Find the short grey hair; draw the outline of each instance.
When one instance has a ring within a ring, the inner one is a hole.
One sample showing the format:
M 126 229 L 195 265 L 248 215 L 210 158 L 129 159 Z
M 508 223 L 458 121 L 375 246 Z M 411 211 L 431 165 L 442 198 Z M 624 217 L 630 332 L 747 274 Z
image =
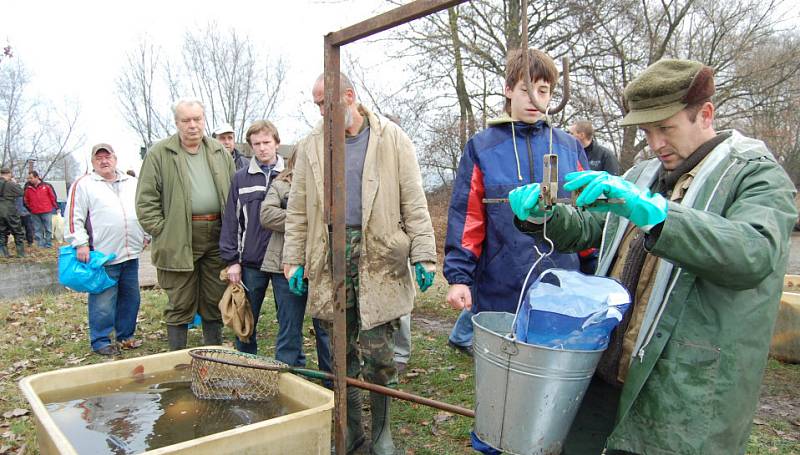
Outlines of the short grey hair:
M 182 105 L 199 105 L 205 115 L 205 107 L 202 101 L 196 98 L 184 97 L 186 98 L 181 98 L 174 102 L 172 109 L 175 121 L 177 121 L 177 112 L 178 108 Z
M 348 89 L 352 90 L 354 94 L 354 99 L 358 100 L 357 92 L 352 82 L 348 76 L 344 73 L 340 73 L 340 96 Z M 325 73 L 321 73 L 315 81 L 315 86 L 320 82 L 324 84 Z

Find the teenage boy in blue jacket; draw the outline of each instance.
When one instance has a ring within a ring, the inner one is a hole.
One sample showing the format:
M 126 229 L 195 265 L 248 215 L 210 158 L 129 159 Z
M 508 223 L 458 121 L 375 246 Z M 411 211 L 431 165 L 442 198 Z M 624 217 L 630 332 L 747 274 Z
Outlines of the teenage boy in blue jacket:
M 525 276 L 538 257 L 534 245 L 544 252 L 551 248 L 543 241 L 520 233 L 512 224 L 513 214 L 508 203 L 484 203 L 483 198 L 507 198 L 510 191 L 517 187 L 541 181 L 543 177 L 543 155 L 550 153 L 558 155 L 559 182 L 567 173 L 589 169 L 584 149 L 575 138 L 560 129 L 553 128 L 544 114 L 531 103 L 524 80 L 523 49 L 510 51 L 507 60 L 505 90 L 505 116 L 489 122 L 489 127 L 468 141 L 460 162 L 451 198 L 445 247 L 444 274 L 450 286 L 446 299 L 453 308 L 470 310 L 474 313 L 485 311 L 515 312 L 518 299 Z M 533 97 L 541 108 L 549 105 L 558 77 L 558 72 L 552 59 L 540 50 L 530 49 L 528 53 Z M 531 279 L 535 279 L 543 270 L 555 267 L 576 270 L 580 267 L 577 254 L 564 254 L 556 251 L 533 272 Z M 451 335 L 450 345 L 469 353 L 471 349 L 471 321 L 463 316 Z M 569 197 L 568 193 L 560 190 L 559 197 Z

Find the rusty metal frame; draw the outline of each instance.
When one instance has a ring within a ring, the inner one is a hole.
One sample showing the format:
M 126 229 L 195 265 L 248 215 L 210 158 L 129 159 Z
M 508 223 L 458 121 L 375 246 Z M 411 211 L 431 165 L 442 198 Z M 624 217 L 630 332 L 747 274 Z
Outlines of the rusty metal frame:
M 343 29 L 325 35 L 324 42 L 324 185 L 325 189 L 324 214 L 328 229 L 328 245 L 330 249 L 334 310 L 334 320 L 332 338 L 332 365 L 334 377 L 334 430 L 336 453 L 345 454 L 346 409 L 346 367 L 345 272 L 345 210 L 344 107 L 341 102 L 340 85 L 340 47 L 394 27 L 463 3 L 468 0 L 417 0 Z

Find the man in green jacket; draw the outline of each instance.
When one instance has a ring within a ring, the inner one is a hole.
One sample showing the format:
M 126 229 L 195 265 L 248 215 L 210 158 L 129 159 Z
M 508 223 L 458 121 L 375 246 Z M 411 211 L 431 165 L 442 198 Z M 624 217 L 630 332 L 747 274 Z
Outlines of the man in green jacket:
M 561 204 L 546 213 L 538 202 L 540 189 L 536 184 L 517 189 L 509 195 L 518 229 L 539 236 L 546 221 L 546 232 L 559 250 L 576 251 L 591 247 L 601 247 L 597 273 L 621 280 L 633 297 L 633 305 L 613 335 L 597 373 L 608 384 L 605 395 L 619 396 L 601 409 L 586 409 L 586 399 L 580 413 L 595 413 L 595 422 L 616 410 L 616 422 L 600 438 L 600 446 L 591 451 L 572 451 L 568 440 L 564 453 L 598 453 L 604 446 L 609 453 L 665 454 L 741 454 L 745 452 L 778 308 L 789 247 L 789 237 L 797 212 L 793 202 L 795 187 L 763 142 L 732 131 L 716 132 L 713 127 L 715 108 L 710 99 L 714 92 L 713 70 L 696 61 L 662 59 L 649 67 L 625 88 L 625 101 L 630 109 L 620 125 L 638 125 L 657 158 L 641 163 L 619 178 L 597 170 L 567 174 L 565 189 L 580 192 L 574 207 Z
M 187 328 L 197 312 L 203 318 L 203 344 L 222 344 L 222 320 L 218 305 L 227 284 L 219 279 L 220 272 L 227 265 L 221 260 L 218 246 L 221 226 L 221 217 L 234 171 L 234 166 L 231 156 L 218 141 L 204 137 L 204 106 L 199 100 L 179 100 L 173 109 L 178 133 L 153 145 L 147 154 L 141 169 L 136 198 L 136 210 L 140 223 L 146 232 L 152 236 L 151 253 L 152 263 L 156 266 L 158 282 L 168 295 L 168 303 L 165 313 L 170 350 L 186 348 Z

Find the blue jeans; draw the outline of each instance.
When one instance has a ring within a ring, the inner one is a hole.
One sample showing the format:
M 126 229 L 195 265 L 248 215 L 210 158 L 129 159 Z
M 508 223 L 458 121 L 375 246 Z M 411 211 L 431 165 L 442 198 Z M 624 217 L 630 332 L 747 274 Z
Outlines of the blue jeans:
M 307 294 L 299 297 L 290 291 L 288 282 L 282 273 L 271 273 L 279 328 L 276 343 L 275 355 L 276 359 L 291 366 L 305 366 L 306 362 L 305 355 L 303 351 L 303 323 L 307 301 Z M 312 318 L 316 339 L 316 347 L 319 369 L 330 373 L 331 367 L 330 341 L 327 331 L 323 328 L 320 320 Z
M 139 281 L 138 277 L 139 263 L 138 259 L 132 259 L 121 263 L 105 266 L 106 273 L 113 279 L 117 280 L 117 284 L 98 294 L 88 294 L 88 314 L 91 345 L 92 349 L 96 351 L 111 344 L 110 336 L 113 329 L 117 341 L 124 341 L 133 337 L 136 327 L 136 321 L 140 304 Z
M 318 358 L 318 365 L 320 370 L 332 373 L 331 360 L 330 340 L 328 332 L 324 328 L 320 319 L 312 318 L 316 339 L 316 350 Z M 332 388 L 332 381 L 322 381 L 327 387 Z
M 257 269 L 242 266 L 242 281 L 246 289 L 245 292 L 247 298 L 250 303 L 253 315 L 253 331 L 247 343 L 243 343 L 237 338 L 235 342 L 236 349 L 241 352 L 253 354 L 257 354 L 257 334 L 256 330 L 265 294 L 270 281 L 270 274 Z
M 473 327 L 472 318 L 473 314 L 471 310 L 463 309 L 453 327 L 449 336 L 449 341 L 460 346 L 471 346 L 473 343 Z
M 52 213 L 43 213 L 41 214 L 31 214 L 31 219 L 33 223 L 35 231 L 35 238 L 38 246 L 44 248 L 52 248 Z

